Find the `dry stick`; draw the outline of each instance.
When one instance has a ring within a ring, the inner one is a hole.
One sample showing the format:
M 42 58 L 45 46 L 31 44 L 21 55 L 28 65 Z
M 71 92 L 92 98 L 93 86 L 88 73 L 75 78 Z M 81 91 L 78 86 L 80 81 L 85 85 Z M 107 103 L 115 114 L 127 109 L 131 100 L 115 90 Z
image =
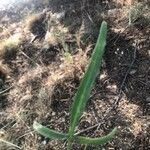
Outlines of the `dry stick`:
M 10 90 L 13 86 L 13 85 L 8 88 L 0 92 L 0 95 Z
M 26 54 L 21 50 L 20 50 L 22 54 L 32 62 L 36 64 L 37 66 L 41 66 L 37 63 Z
M 15 148 L 21 149 L 21 147 L 19 147 L 19 146 L 5 140 L 1 139 L 0 138 L 0 142 L 2 142 L 10 146 L 17 147 Z
M 21 139 L 22 138 L 27 135 L 31 134 L 33 137 L 33 133 L 36 132 L 31 130 L 30 131 L 18 137 L 17 140 Z
M 122 94 L 122 90 L 128 75 L 129 74 L 132 67 L 135 61 L 136 57 L 136 53 L 137 51 L 135 47 L 134 52 L 133 59 L 125 75 L 121 85 L 120 87 L 118 99 L 116 100 L 114 105 L 118 105 L 118 104 L 120 100 L 120 98 L 119 98 Z
M 32 43 L 40 37 L 37 35 L 35 36 L 31 39 L 30 43 Z
M 95 128 L 99 128 L 104 122 L 105 119 L 106 119 L 109 114 L 113 109 L 117 108 L 118 105 L 122 97 L 122 89 L 124 85 L 128 75 L 129 74 L 132 67 L 135 61 L 136 57 L 136 53 L 137 51 L 135 47 L 134 52 L 133 59 L 125 75 L 121 85 L 120 88 L 118 95 L 118 97 L 115 101 L 112 107 L 110 108 L 112 109 L 107 109 L 102 119 L 103 121 L 103 122 L 99 123 L 96 124 L 92 126 L 80 131 L 75 134 L 76 135 L 78 135 L 90 130 Z
M 132 74 L 131 77 L 133 77 L 133 80 L 135 80 L 141 83 L 146 86 L 150 87 L 150 85 L 147 83 L 149 83 L 146 79 L 146 83 L 143 81 L 139 79 L 134 79 L 134 78 Z

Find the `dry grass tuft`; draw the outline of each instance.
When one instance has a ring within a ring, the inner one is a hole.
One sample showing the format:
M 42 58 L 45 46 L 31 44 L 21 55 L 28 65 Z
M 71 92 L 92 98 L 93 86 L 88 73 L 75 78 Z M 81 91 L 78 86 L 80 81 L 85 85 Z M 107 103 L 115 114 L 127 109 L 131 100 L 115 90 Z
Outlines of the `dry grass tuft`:
M 2 58 L 5 54 L 6 52 L 7 54 L 7 50 L 10 51 L 14 49 L 17 49 L 17 47 L 21 42 L 23 39 L 23 37 L 21 33 L 16 33 L 18 34 L 15 34 L 11 36 L 7 39 L 2 40 L 0 43 L 0 55 Z
M 83 75 L 85 68 L 85 67 L 88 63 L 88 59 L 87 55 L 84 51 L 80 50 L 77 54 L 72 56 L 71 55 L 65 56 L 64 54 L 64 57 L 62 59 L 63 63 L 61 64 L 59 69 L 54 72 L 48 77 L 47 81 L 47 85 L 49 86 L 54 85 L 57 81 L 62 79 L 67 76 L 74 76 L 75 74 L 79 76 L 81 78 L 82 74 Z

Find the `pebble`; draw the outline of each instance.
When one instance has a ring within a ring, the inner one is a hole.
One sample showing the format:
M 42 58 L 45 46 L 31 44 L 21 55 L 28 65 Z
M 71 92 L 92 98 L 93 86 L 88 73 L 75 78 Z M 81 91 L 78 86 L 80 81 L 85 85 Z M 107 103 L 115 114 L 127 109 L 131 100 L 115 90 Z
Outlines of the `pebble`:
M 55 116 L 57 114 L 54 112 L 52 112 L 52 116 Z
M 136 73 L 138 71 L 134 69 L 130 71 L 130 75 L 132 75 Z
M 47 143 L 45 139 L 43 142 L 42 140 L 42 144 L 45 145 L 47 145 L 45 144 Z
M 146 102 L 150 103 L 150 97 L 147 97 L 146 100 Z

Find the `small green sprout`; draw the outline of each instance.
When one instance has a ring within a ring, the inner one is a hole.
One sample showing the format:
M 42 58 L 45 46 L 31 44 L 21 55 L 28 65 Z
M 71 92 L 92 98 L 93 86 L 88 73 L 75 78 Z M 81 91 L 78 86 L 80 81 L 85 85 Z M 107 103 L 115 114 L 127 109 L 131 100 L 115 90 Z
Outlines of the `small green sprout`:
M 34 130 L 38 132 L 40 134 L 48 138 L 53 139 L 63 140 L 67 140 L 68 142 L 67 150 L 71 150 L 73 142 L 75 143 L 89 145 L 99 145 L 104 144 L 111 140 L 114 136 L 116 132 L 116 128 L 113 129 L 110 133 L 105 136 L 98 138 L 92 138 L 80 136 L 75 135 L 75 129 L 84 110 L 87 102 L 96 77 L 99 72 L 100 66 L 101 66 L 102 58 L 104 51 L 106 43 L 107 29 L 107 24 L 104 20 L 101 25 L 99 36 L 91 58 L 91 60 L 86 72 L 75 95 L 74 100 L 74 101 L 71 108 L 71 113 L 69 131 L 68 133 L 61 133 L 54 130 L 49 129 L 36 122 L 34 122 L 33 126 Z

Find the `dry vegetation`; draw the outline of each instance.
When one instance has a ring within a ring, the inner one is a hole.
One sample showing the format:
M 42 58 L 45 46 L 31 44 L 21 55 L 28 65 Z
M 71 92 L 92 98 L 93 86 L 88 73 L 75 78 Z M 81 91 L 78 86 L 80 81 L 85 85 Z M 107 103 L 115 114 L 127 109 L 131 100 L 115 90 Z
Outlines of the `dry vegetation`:
M 76 133 L 93 137 L 98 137 L 107 133 L 114 127 L 118 126 L 118 132 L 114 140 L 103 146 L 99 147 L 86 147 L 87 150 L 114 149 L 131 150 L 146 150 L 150 149 L 150 66 L 150 8 L 150 4 L 148 0 L 143 1 L 133 0 L 114 0 L 110 1 L 88 0 L 77 1 L 73 0 L 30 0 L 11 10 L 0 11 L 0 109 L 0 150 L 12 150 L 16 149 L 29 150 L 52 150 L 65 149 L 66 143 L 62 141 L 49 140 L 41 136 L 34 132 L 32 126 L 35 119 L 42 124 L 55 130 L 67 132 L 69 123 L 69 110 L 74 95 L 87 66 L 98 32 L 102 20 L 107 20 L 109 27 L 107 41 L 107 45 L 101 72 L 97 79 L 89 100 L 86 110 L 82 116 Z M 80 150 L 85 149 L 85 145 L 74 145 L 74 150 Z

